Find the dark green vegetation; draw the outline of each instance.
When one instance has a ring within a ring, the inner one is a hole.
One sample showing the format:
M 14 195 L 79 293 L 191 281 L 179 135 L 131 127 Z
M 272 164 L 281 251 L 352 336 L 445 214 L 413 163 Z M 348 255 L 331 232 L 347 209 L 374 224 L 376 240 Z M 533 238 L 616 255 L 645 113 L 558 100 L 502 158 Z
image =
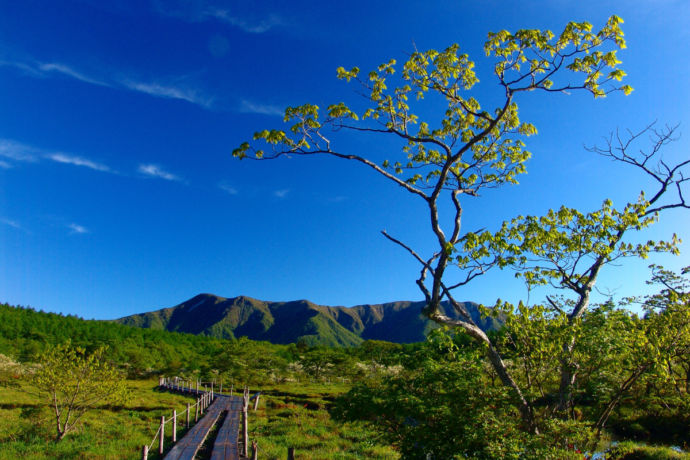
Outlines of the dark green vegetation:
M 463 335 L 453 336 L 442 330 L 434 331 L 425 346 L 405 355 L 397 372 L 356 382 L 346 396 L 338 399 L 334 414 L 342 420 L 370 420 L 383 440 L 396 446 L 405 458 L 416 458 L 420 450 L 436 458 L 511 459 L 583 459 L 583 453 L 604 449 L 610 439 L 624 439 L 680 446 L 686 451 L 690 446 L 690 307 L 687 303 L 681 308 L 641 317 L 605 304 L 595 308 L 582 319 L 582 326 L 586 339 L 577 347 L 578 359 L 584 362 L 574 400 L 572 419 L 553 417 L 550 411 L 558 389 L 557 361 L 551 359 L 551 353 L 539 344 L 521 342 L 527 335 L 526 327 L 540 328 L 544 343 L 554 343 L 553 335 L 562 333 L 562 322 L 557 318 L 534 318 L 532 325 L 511 321 L 495 339 L 500 345 L 508 367 L 531 393 L 540 430 L 538 435 L 525 433 L 515 399 L 485 363 L 485 351 Z M 664 453 L 672 450 L 646 447 L 631 442 L 626 444 L 625 457 L 620 446 L 606 458 L 690 458 L 690 454 L 675 453 L 667 457 Z
M 128 325 L 148 328 L 207 335 L 222 338 L 246 337 L 253 340 L 263 340 L 278 344 L 303 343 L 308 345 L 351 346 L 357 345 L 366 340 L 381 340 L 399 343 L 410 343 L 423 341 L 427 332 L 438 326 L 421 314 L 423 302 L 400 301 L 376 305 L 362 305 L 349 308 L 316 305 L 306 300 L 287 302 L 267 302 L 243 296 L 228 299 L 208 294 L 201 294 L 174 307 L 121 318 L 117 322 Z M 476 303 L 464 302 L 465 307 L 485 331 L 495 329 L 501 324 L 499 319 L 481 317 Z M 446 305 L 449 315 L 455 317 L 457 313 Z

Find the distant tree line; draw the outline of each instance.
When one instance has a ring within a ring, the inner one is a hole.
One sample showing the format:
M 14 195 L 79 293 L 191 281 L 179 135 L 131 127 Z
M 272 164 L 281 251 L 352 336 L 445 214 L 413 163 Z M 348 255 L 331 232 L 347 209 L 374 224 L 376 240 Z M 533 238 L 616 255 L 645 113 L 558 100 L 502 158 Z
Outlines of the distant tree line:
M 80 347 L 90 353 L 105 347 L 104 358 L 115 364 L 130 378 L 149 378 L 156 375 L 179 375 L 219 381 L 253 384 L 277 383 L 288 380 L 332 381 L 349 382 L 363 378 L 373 372 L 384 372 L 388 367 L 399 364 L 410 350 L 418 349 L 422 344 L 399 344 L 371 340 L 353 348 L 332 348 L 304 343 L 281 345 L 241 338 L 229 340 L 206 336 L 131 327 L 107 321 L 85 320 L 74 316 L 43 312 L 30 308 L 0 304 L 0 353 L 22 363 L 36 362 L 45 351 L 68 342 L 75 347 Z

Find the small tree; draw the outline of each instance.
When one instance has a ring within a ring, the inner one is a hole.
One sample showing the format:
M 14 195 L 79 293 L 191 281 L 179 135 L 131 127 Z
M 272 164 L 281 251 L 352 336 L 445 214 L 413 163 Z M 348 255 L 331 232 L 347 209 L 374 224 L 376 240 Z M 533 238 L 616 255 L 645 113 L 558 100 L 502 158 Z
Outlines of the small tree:
M 38 390 L 40 398 L 48 402 L 55 419 L 56 441 L 63 439 L 79 422 L 85 413 L 102 403 L 113 403 L 123 400 L 128 393 L 123 377 L 119 371 L 104 358 L 106 348 L 102 347 L 89 354 L 83 348 L 72 346 L 69 342 L 48 349 L 39 359 L 39 368 L 33 378 L 33 382 Z

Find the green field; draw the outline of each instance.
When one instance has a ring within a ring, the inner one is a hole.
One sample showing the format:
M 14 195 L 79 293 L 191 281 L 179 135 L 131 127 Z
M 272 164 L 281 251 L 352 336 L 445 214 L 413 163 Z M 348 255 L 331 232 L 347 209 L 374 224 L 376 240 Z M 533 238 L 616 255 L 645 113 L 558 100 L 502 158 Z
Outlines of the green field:
M 181 413 L 189 402 L 194 404 L 195 398 L 157 390 L 158 380 L 127 381 L 131 396 L 125 404 L 113 407 L 105 406 L 87 413 L 82 423 L 61 442 L 53 442 L 54 429 L 47 403 L 38 399 L 31 385 L 22 374 L 21 366 L 13 366 L 15 373 L 4 379 L 0 388 L 0 459 L 138 459 L 143 444 L 150 444 L 156 433 L 162 416 L 171 417 L 173 408 Z M 399 455 L 390 447 L 376 442 L 374 433 L 360 423 L 339 423 L 332 420 L 327 409 L 333 397 L 344 392 L 348 388 L 342 385 L 310 384 L 265 386 L 257 412 L 250 411 L 250 440 L 257 440 L 259 447 L 259 457 L 263 459 L 285 459 L 287 447 L 294 447 L 299 459 L 397 459 Z M 171 425 L 166 423 L 166 451 L 171 445 Z M 158 459 L 157 440 L 152 447 L 149 459 Z M 178 420 L 178 438 L 184 434 L 184 418 Z

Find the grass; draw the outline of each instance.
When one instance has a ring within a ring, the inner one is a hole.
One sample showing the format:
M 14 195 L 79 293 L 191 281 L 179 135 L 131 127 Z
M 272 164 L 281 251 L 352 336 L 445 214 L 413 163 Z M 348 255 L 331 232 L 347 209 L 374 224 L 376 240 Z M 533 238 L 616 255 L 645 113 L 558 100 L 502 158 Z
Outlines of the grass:
M 143 444 L 153 445 L 148 459 L 158 460 L 158 441 L 152 442 L 163 415 L 169 420 L 174 409 L 182 414 L 188 402 L 193 403 L 195 398 L 156 390 L 157 380 L 127 381 L 132 396 L 126 403 L 116 407 L 102 406 L 87 413 L 80 424 L 60 442 L 54 442 L 54 428 L 47 402 L 39 400 L 28 383 L 21 378 L 0 381 L 0 460 L 67 459 L 139 459 Z M 361 424 L 341 424 L 330 418 L 327 408 L 334 397 L 347 390 L 347 386 L 340 384 L 288 384 L 263 387 L 259 408 L 256 412 L 250 410 L 250 440 L 258 441 L 259 459 L 285 459 L 288 447 L 294 447 L 298 459 L 398 459 L 398 454 L 391 448 L 376 441 L 371 431 Z M 171 448 L 171 423 L 166 423 L 165 449 Z M 184 415 L 178 417 L 178 439 L 184 435 Z
M 344 385 L 309 384 L 297 386 L 293 385 L 267 386 L 261 397 L 258 410 L 249 412 L 250 439 L 258 442 L 258 457 L 264 459 L 286 459 L 288 447 L 294 447 L 296 458 L 317 460 L 334 459 L 398 459 L 400 455 L 390 447 L 377 442 L 373 432 L 364 425 L 357 423 L 338 423 L 331 419 L 327 409 L 333 397 L 347 390 Z
M 157 432 L 161 416 L 171 417 L 173 408 L 182 413 L 188 402 L 194 402 L 193 398 L 154 390 L 158 381 L 127 381 L 133 395 L 127 403 L 114 407 L 104 406 L 87 413 L 79 424 L 61 442 L 55 442 L 53 424 L 47 404 L 31 393 L 31 386 L 19 379 L 14 385 L 0 387 L 0 460 L 31 459 L 129 459 L 140 458 L 142 446 L 151 442 Z M 166 445 L 170 447 L 172 435 L 171 423 L 166 423 Z M 154 460 L 158 458 L 156 441 L 149 458 Z M 182 417 L 178 422 L 178 437 L 184 433 L 179 428 L 185 423 Z

